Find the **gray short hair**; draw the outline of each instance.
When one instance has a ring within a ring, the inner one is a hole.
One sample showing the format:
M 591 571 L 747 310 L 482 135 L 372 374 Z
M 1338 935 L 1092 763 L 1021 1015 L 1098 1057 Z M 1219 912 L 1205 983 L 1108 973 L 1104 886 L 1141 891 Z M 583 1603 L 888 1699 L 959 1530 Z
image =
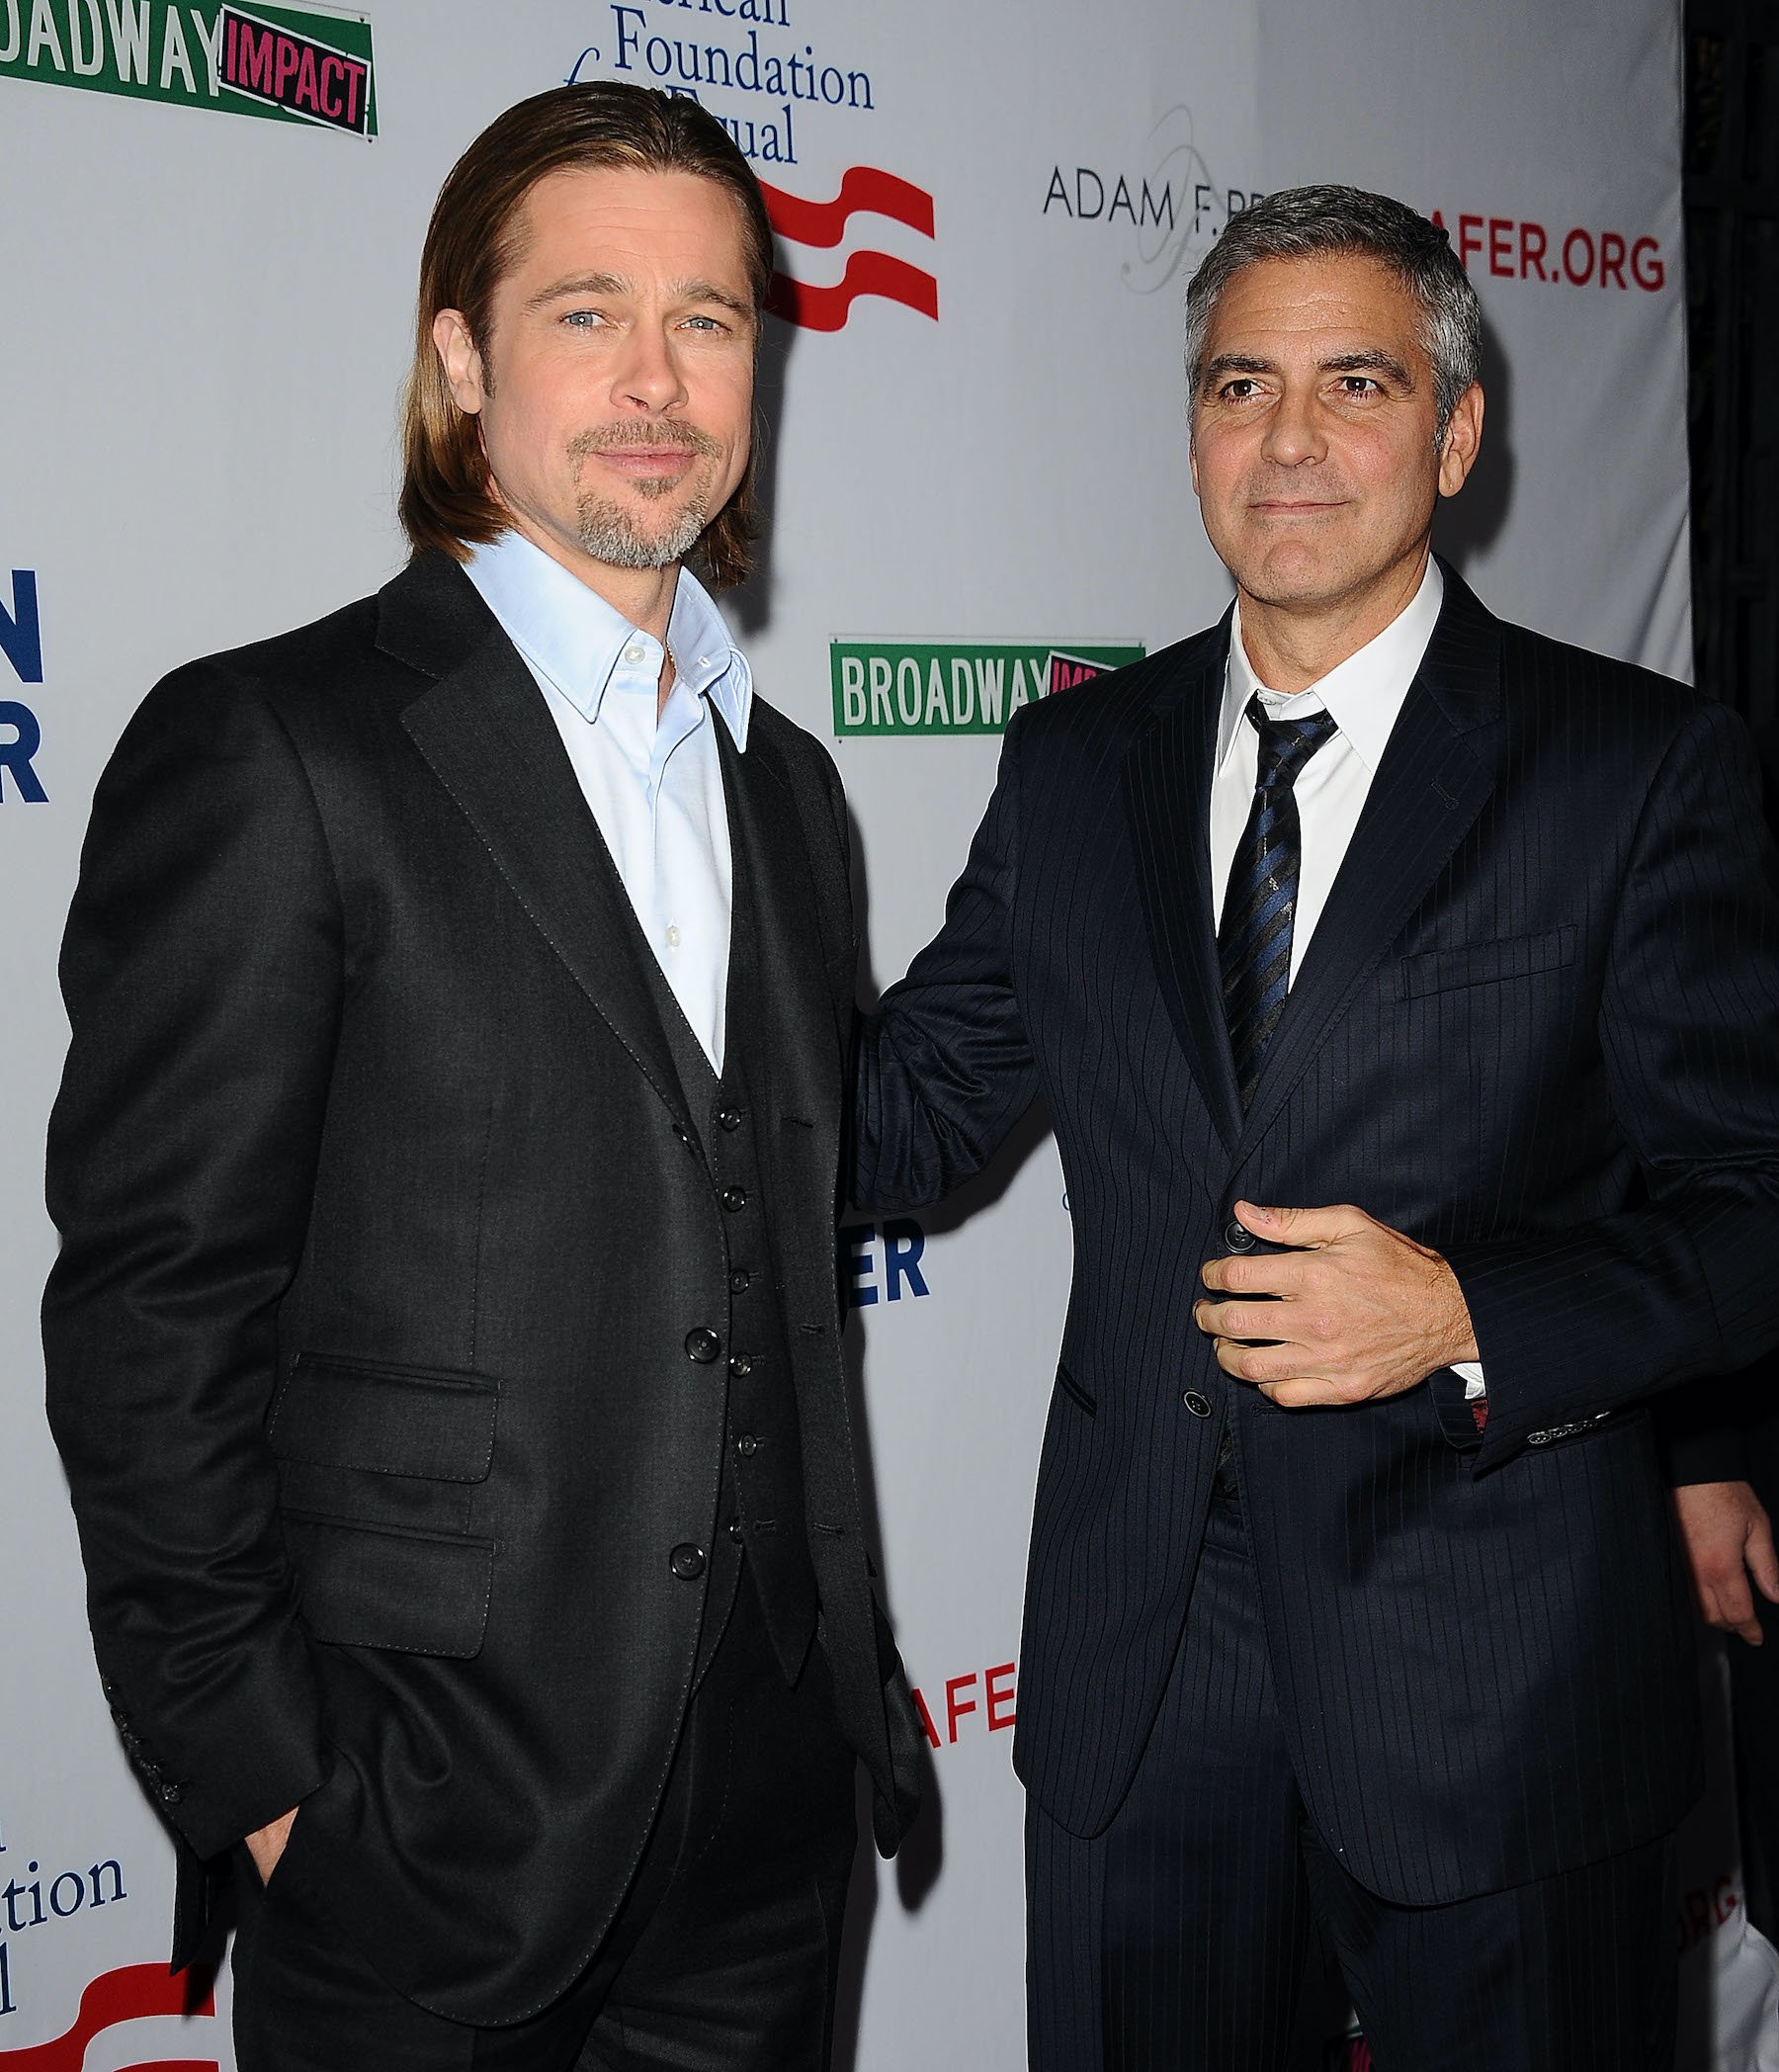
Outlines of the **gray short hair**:
M 1269 194 L 1231 216 L 1187 289 L 1185 354 L 1190 395 L 1197 398 L 1211 314 L 1220 294 L 1240 271 L 1263 260 L 1345 254 L 1369 256 L 1390 269 L 1412 294 L 1422 312 L 1422 341 L 1434 372 L 1437 436 L 1442 439 L 1458 399 L 1480 378 L 1482 317 L 1478 295 L 1445 230 L 1396 199 L 1349 187 L 1321 184 Z

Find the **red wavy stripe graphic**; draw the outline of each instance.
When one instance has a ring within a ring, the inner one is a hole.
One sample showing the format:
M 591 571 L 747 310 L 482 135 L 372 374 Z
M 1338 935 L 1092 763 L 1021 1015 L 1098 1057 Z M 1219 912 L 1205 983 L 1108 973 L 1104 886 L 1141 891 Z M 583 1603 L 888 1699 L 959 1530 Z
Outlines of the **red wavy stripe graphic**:
M 938 287 L 934 277 L 897 258 L 877 251 L 861 250 L 850 255 L 842 281 L 832 287 L 811 287 L 781 273 L 774 276 L 766 306 L 782 318 L 801 327 L 819 332 L 834 332 L 846 323 L 853 302 L 871 295 L 895 302 L 936 320 L 938 315 Z
M 96 2034 L 127 2021 L 155 2016 L 214 2016 L 213 1980 L 209 1972 L 169 1974 L 164 1965 L 151 1963 L 115 1969 L 94 1979 L 83 1991 L 74 2025 L 60 2037 L 36 2045 L 0 2051 L 0 2065 L 8 2072 L 80 2072 L 88 2044 Z M 156 2061 L 133 2068 L 133 2072 L 218 2072 L 216 2059 Z
M 928 237 L 934 236 L 934 207 L 931 195 L 896 176 L 875 167 L 854 166 L 845 173 L 835 200 L 823 204 L 795 196 L 761 183 L 773 228 L 792 242 L 830 248 L 841 243 L 849 217 L 856 213 L 871 213 L 890 217 Z

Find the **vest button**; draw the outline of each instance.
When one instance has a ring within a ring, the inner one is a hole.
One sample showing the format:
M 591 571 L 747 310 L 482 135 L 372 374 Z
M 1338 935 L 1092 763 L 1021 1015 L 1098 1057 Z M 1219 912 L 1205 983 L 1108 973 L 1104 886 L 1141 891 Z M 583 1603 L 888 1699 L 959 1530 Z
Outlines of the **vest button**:
M 743 1528 L 741 1522 L 737 1519 L 730 1521 L 726 1529 L 730 1540 L 739 1546 L 743 1540 Z
M 747 1292 L 751 1284 L 751 1276 L 749 1270 L 744 1268 L 738 1268 L 731 1271 L 728 1280 L 728 1287 L 732 1293 L 739 1294 Z
M 744 1457 L 751 1458 L 757 1453 L 760 1442 L 753 1433 L 743 1433 L 738 1437 L 736 1444 L 738 1453 Z
M 670 1570 L 675 1579 L 687 1581 L 696 1580 L 703 1575 L 706 1565 L 706 1554 L 695 1543 L 679 1543 L 672 1549 L 669 1559 Z
M 1208 1418 L 1212 1412 L 1212 1404 L 1203 1393 L 1195 1389 L 1185 1391 L 1182 1399 L 1185 1407 L 1193 1416 L 1201 1419 Z
M 718 1334 L 707 1327 L 698 1327 L 688 1333 L 684 1341 L 687 1354 L 694 1361 L 701 1364 L 709 1364 L 716 1361 L 721 1350 L 721 1341 Z
M 723 1207 L 730 1212 L 738 1212 L 746 1206 L 748 1198 L 745 1188 L 738 1185 L 731 1185 L 722 1190 L 720 1198 Z
M 1252 1250 L 1256 1242 L 1254 1236 L 1238 1222 L 1231 1219 L 1225 1232 L 1225 1242 L 1232 1252 L 1245 1252 Z
M 717 1112 L 717 1121 L 724 1131 L 733 1132 L 739 1128 L 742 1120 L 741 1112 L 733 1106 L 725 1106 Z
M 730 1373 L 738 1379 L 745 1379 L 751 1374 L 753 1367 L 752 1357 L 744 1353 L 738 1353 L 731 1356 L 728 1364 Z

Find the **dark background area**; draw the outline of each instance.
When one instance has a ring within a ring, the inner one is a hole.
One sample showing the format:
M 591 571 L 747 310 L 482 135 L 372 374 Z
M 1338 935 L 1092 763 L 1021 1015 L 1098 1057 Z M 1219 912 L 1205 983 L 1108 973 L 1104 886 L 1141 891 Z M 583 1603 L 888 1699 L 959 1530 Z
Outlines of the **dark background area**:
M 1771 0 L 1687 0 L 1685 11 L 1685 106 L 1684 168 L 1695 664 L 1698 685 L 1741 712 L 1759 733 L 1771 769 L 1779 724 L 1779 7 Z
M 1750 720 L 1762 754 L 1769 820 L 1779 835 L 1779 7 L 1771 0 L 1686 0 L 1683 199 L 1685 213 L 1695 671 L 1698 684 Z M 1761 1608 L 1768 1644 L 1758 1651 L 1728 1642 L 1747 1919 L 1771 1937 L 1779 1936 L 1779 1795 L 1771 1766 L 1779 1708 L 1779 1609 Z M 1769 1511 L 1779 1516 L 1779 1362 L 1769 1360 L 1723 1386 L 1717 1416 L 1721 1429 L 1740 1435 L 1746 1476 Z

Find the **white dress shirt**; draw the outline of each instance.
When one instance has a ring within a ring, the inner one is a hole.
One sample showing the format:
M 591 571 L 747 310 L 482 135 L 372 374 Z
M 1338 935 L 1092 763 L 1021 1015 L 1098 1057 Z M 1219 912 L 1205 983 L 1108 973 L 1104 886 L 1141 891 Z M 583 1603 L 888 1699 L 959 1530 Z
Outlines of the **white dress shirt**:
M 686 1018 L 718 1073 L 722 1069 L 732 903 L 732 857 L 713 710 L 722 718 L 738 749 L 744 752 L 752 698 L 752 675 L 704 587 L 682 567 L 666 634 L 676 676 L 665 706 L 656 717 L 664 648 L 520 533 L 510 531 L 475 552 L 466 571 L 533 672 L 642 930 Z
M 1358 822 L 1374 776 L 1431 638 L 1443 602 L 1443 576 L 1432 558 L 1414 598 L 1387 628 L 1309 689 L 1293 695 L 1278 694 L 1260 683 L 1242 644 L 1239 603 L 1234 612 L 1220 721 L 1210 814 L 1212 884 L 1223 889 L 1220 915 L 1257 782 L 1259 735 L 1243 715 L 1255 693 L 1271 719 L 1294 719 L 1326 710 L 1338 729 L 1309 759 L 1295 783 L 1302 845 L 1298 899 L 1294 916 L 1290 976 L 1294 983 Z M 1454 1368 L 1466 1381 L 1467 1400 L 1480 1400 L 1485 1392 L 1481 1364 L 1467 1361 Z
M 1305 692 L 1285 696 L 1266 688 L 1255 674 L 1242 643 L 1238 603 L 1233 620 L 1219 730 L 1210 820 L 1212 883 L 1226 895 L 1239 839 L 1248 818 L 1258 773 L 1258 733 L 1243 717 L 1250 699 L 1257 693 L 1269 718 L 1292 719 L 1326 710 L 1338 729 L 1311 757 L 1294 784 L 1302 837 L 1302 859 L 1289 973 L 1293 984 L 1339 870 L 1394 727 L 1430 640 L 1443 601 L 1443 577 L 1431 557 L 1422 582 L 1410 603 L 1384 631 Z

